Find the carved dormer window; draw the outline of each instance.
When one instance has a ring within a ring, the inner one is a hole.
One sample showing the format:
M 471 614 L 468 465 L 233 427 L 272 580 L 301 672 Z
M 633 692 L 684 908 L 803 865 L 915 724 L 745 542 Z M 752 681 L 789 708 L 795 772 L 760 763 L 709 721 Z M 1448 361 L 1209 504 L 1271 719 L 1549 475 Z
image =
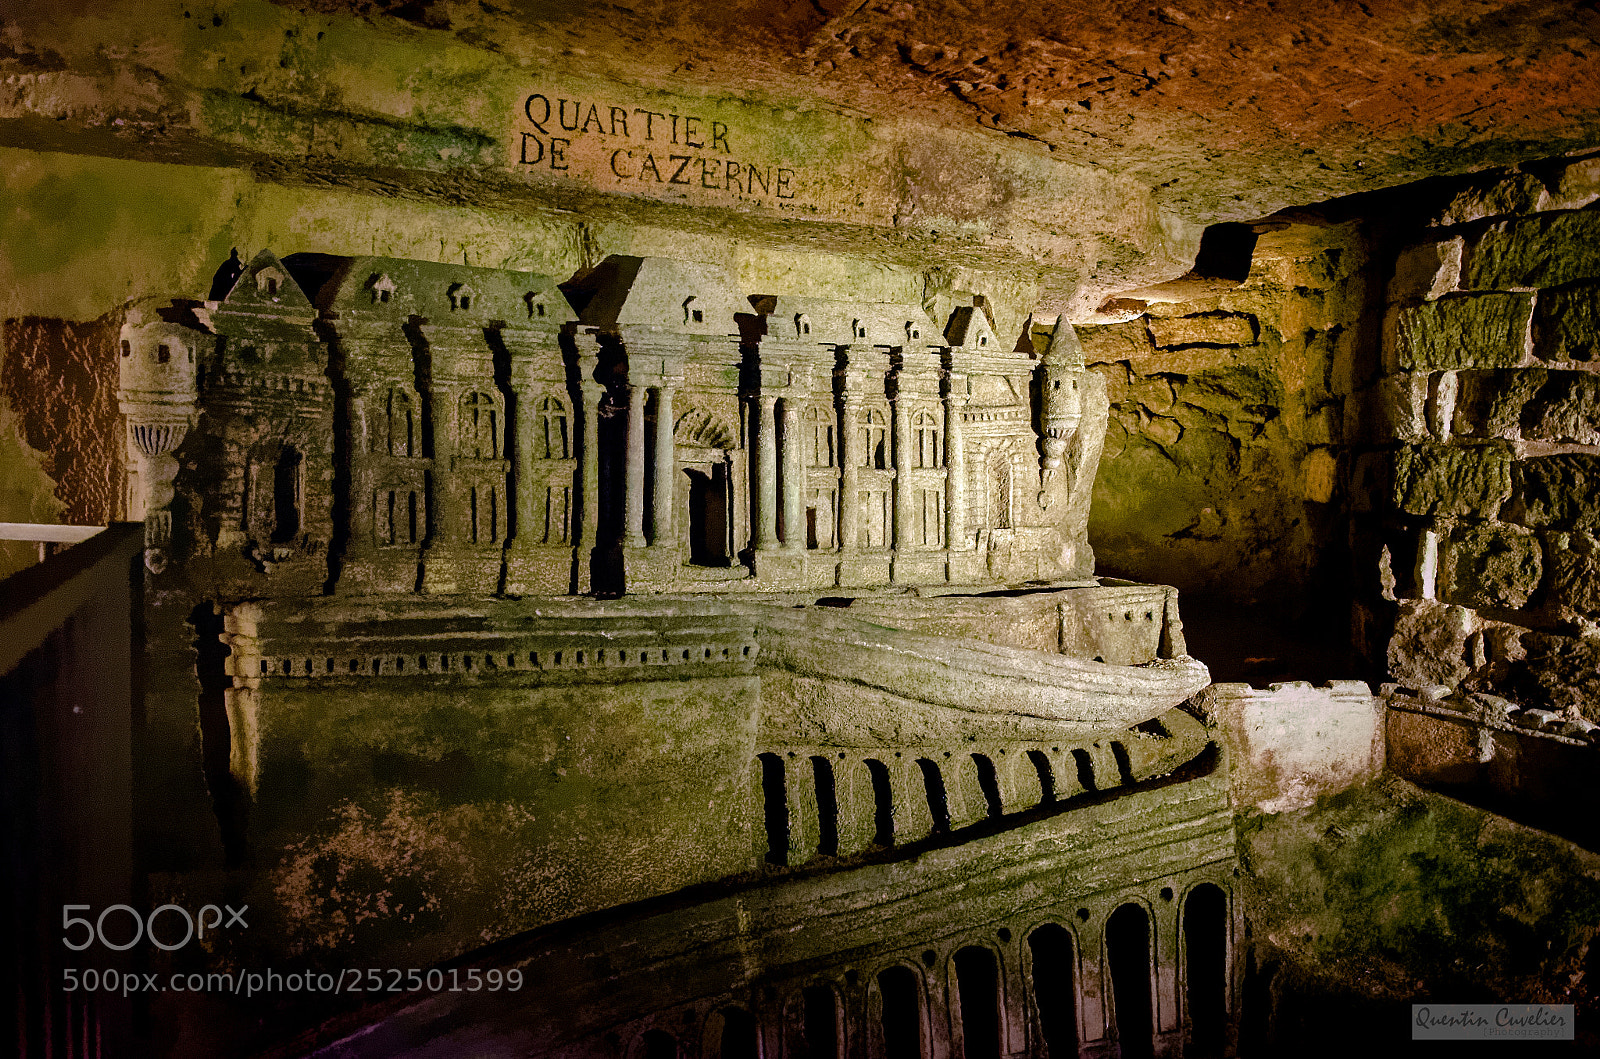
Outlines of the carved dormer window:
M 704 315 L 702 309 L 694 307 L 693 304 L 696 300 L 695 296 L 691 295 L 684 300 L 683 305 L 685 316 L 685 323 L 704 323 Z
M 858 319 L 852 321 L 852 333 L 854 337 L 863 339 L 867 337 L 867 329 L 864 322 Z
M 469 309 L 475 296 L 475 291 L 465 283 L 457 283 L 451 285 L 447 293 L 449 298 L 452 311 L 464 311 Z
M 386 274 L 378 274 L 369 281 L 369 286 L 371 290 L 373 304 L 386 304 L 390 302 L 396 290 L 396 286 L 393 280 Z
M 914 340 L 920 338 L 920 328 L 912 321 L 906 321 L 905 328 L 908 338 Z
M 528 315 L 529 319 L 544 318 L 547 314 L 547 308 L 543 293 L 532 291 L 525 294 L 523 299 L 528 306 Z
M 808 315 L 803 313 L 797 313 L 794 318 L 797 337 L 811 334 L 811 322 Z
M 286 278 L 283 273 L 275 268 L 268 267 L 261 270 L 256 274 L 255 279 L 258 289 L 262 291 L 272 300 L 278 300 L 280 286 Z
M 979 346 L 986 346 L 988 336 L 985 334 L 980 334 L 979 339 Z

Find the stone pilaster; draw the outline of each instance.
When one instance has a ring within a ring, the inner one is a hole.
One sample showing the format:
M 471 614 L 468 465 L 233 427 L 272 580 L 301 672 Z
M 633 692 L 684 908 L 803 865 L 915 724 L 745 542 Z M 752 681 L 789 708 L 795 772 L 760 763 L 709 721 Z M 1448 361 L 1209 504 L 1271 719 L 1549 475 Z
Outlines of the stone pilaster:
M 628 400 L 626 442 L 624 532 L 624 545 L 631 548 L 643 547 L 646 543 L 644 532 L 645 411 L 646 387 L 630 383 L 628 387 Z
M 675 550 L 679 544 L 675 515 L 675 492 L 678 476 L 674 436 L 674 384 L 665 381 L 657 390 L 654 481 L 652 513 L 653 547 L 666 551 Z
M 758 551 L 775 549 L 778 545 L 777 530 L 777 504 L 778 498 L 777 479 L 778 461 L 775 412 L 776 396 L 763 393 L 753 398 L 755 415 L 753 437 L 757 451 L 757 508 L 756 547 Z
M 783 524 L 783 544 L 786 549 L 799 552 L 804 550 L 806 542 L 803 496 L 804 470 L 802 465 L 801 422 L 801 403 L 793 395 L 784 399 L 782 409 L 783 420 L 782 471 L 781 477 Z

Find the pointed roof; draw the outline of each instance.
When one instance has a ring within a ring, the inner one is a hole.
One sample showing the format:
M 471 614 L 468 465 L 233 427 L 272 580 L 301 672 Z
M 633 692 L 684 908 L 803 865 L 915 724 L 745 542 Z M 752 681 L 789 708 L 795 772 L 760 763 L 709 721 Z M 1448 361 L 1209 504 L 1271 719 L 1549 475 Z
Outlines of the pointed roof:
M 985 311 L 979 306 L 966 305 L 954 307 L 944 332 L 947 343 L 953 348 L 959 348 L 967 351 L 1000 354 L 1007 351 L 999 341 Z
M 289 269 L 270 249 L 263 249 L 242 269 L 221 301 L 221 306 L 225 311 L 262 313 L 274 315 L 312 315 L 316 310 Z
M 1059 319 L 1043 357 L 1044 363 L 1053 367 L 1080 369 L 1085 366 L 1085 354 L 1073 325 L 1063 314 Z
M 589 273 L 562 287 L 577 308 L 581 325 L 603 331 L 617 331 L 626 327 L 646 327 L 689 335 L 724 337 L 739 334 L 736 316 L 749 313 L 749 304 L 738 292 L 726 270 L 711 263 L 679 261 L 665 258 L 612 255 Z

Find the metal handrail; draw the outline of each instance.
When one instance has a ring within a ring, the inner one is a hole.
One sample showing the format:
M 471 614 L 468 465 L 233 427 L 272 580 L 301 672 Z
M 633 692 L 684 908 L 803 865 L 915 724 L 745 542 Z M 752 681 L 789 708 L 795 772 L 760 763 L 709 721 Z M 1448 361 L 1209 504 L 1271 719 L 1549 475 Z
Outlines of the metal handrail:
M 0 522 L 0 540 L 12 540 L 37 542 L 40 562 L 45 561 L 47 554 L 46 545 L 51 544 L 76 544 L 88 539 L 103 531 L 105 526 L 76 526 L 68 525 Z

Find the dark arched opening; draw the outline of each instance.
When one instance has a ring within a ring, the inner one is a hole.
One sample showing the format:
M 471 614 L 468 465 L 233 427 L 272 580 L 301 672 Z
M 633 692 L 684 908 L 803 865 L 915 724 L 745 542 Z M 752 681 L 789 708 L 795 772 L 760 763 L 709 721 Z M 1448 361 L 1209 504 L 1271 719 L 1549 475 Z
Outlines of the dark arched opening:
M 934 833 L 944 833 L 950 831 L 950 817 L 945 787 L 942 775 L 936 763 L 928 759 L 918 759 L 917 763 L 922 773 L 926 795 L 932 819 L 932 829 Z
M 690 561 L 694 565 L 724 567 L 729 565 L 727 522 L 728 518 L 726 465 L 716 464 L 704 471 L 692 468 L 684 470 L 689 479 L 688 501 Z
M 838 1059 L 838 1024 L 837 1001 L 833 990 L 823 985 L 814 985 L 803 989 L 802 1055 L 807 1059 Z
M 874 843 L 885 847 L 893 845 L 894 835 L 893 793 L 887 767 L 883 762 L 875 759 L 865 759 L 864 763 L 868 770 L 873 790 L 874 800 Z
M 273 476 L 273 523 L 272 542 L 277 543 L 288 543 L 300 534 L 303 502 L 302 474 L 303 460 L 300 453 L 294 447 L 286 446 L 282 451 L 274 467 Z
M 642 1035 L 640 1053 L 641 1059 L 678 1059 L 678 1047 L 675 1038 L 662 1030 L 650 1030 Z
M 884 1048 L 884 1059 L 922 1059 L 921 1018 L 918 981 L 914 972 L 904 966 L 894 966 L 886 969 L 877 976 L 881 1005 L 881 1024 Z
M 992 760 L 988 756 L 981 754 L 971 755 L 976 769 L 978 784 L 985 800 L 987 817 L 993 818 L 1001 816 L 1004 811 L 995 767 Z
M 777 754 L 765 753 L 759 756 L 762 768 L 762 779 L 765 827 L 768 847 L 765 860 L 776 865 L 787 865 L 790 826 L 787 801 L 784 763 Z
M 836 856 L 838 852 L 838 811 L 834 772 L 830 760 L 820 756 L 813 756 L 811 760 L 819 819 L 818 854 L 825 856 Z
M 958 951 L 954 958 L 961 1022 L 963 1054 L 966 1059 L 1000 1059 L 1000 1033 L 999 979 L 997 960 L 992 950 L 981 946 L 968 946 Z
M 1046 805 L 1052 803 L 1056 800 L 1056 794 L 1053 770 L 1048 757 L 1042 750 L 1034 749 L 1028 751 L 1028 757 L 1036 772 L 1039 781 L 1041 793 L 1040 805 Z
M 1212 884 L 1203 884 L 1194 888 L 1186 898 L 1183 918 L 1186 976 L 1186 1004 L 1189 1040 L 1184 1054 L 1198 1056 L 1219 1056 L 1224 1053 L 1227 1021 L 1226 989 L 1227 975 L 1227 896 L 1220 888 Z
M 1033 932 L 1028 939 L 1031 958 L 1031 984 L 1046 1054 L 1051 1059 L 1078 1056 L 1073 938 L 1068 930 L 1058 924 L 1045 924 Z
M 1123 1059 L 1149 1059 L 1153 1054 L 1153 1029 L 1151 981 L 1149 917 L 1142 905 L 1127 903 L 1118 908 L 1108 920 L 1105 936 L 1108 962 L 1111 978 L 1117 1037 Z
M 742 1008 L 730 1007 L 721 1010 L 722 1024 L 720 1039 L 719 1059 L 759 1059 L 758 1033 L 755 1018 Z

